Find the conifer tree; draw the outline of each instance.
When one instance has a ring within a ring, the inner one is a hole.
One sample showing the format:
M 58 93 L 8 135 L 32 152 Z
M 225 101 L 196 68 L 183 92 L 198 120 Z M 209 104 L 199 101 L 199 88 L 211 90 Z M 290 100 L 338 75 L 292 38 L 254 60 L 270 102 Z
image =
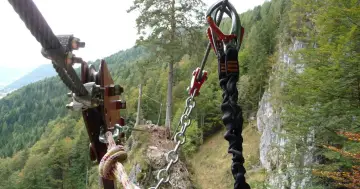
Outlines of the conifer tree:
M 187 33 L 190 33 L 195 30 L 196 31 L 204 19 L 204 12 L 203 8 L 204 4 L 201 0 L 134 0 L 133 4 L 127 12 L 138 11 L 140 14 L 136 20 L 138 32 L 140 37 L 137 43 L 143 45 L 152 44 L 150 49 L 154 50 L 153 53 L 160 57 L 168 63 L 168 75 L 167 98 L 166 113 L 165 126 L 170 129 L 173 103 L 172 90 L 174 82 L 173 73 L 173 65 L 181 58 L 182 40 L 182 36 Z

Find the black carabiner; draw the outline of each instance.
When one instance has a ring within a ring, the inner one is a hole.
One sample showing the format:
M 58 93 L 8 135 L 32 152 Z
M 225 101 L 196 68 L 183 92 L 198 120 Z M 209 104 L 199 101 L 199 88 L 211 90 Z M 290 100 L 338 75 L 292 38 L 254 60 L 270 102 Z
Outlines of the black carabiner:
M 225 3 L 225 8 L 223 2 L 219 1 L 219 2 L 211 6 L 207 12 L 206 16 L 209 26 L 207 33 L 212 47 L 213 48 L 218 59 L 218 67 L 219 79 L 225 78 L 228 74 L 232 74 L 239 75 L 239 67 L 237 59 L 237 55 L 241 45 L 244 32 L 244 30 L 241 24 L 239 16 L 236 10 L 233 5 L 229 2 Z M 232 20 L 232 24 L 230 34 L 224 34 L 215 23 L 216 22 L 217 14 L 222 11 L 227 14 Z

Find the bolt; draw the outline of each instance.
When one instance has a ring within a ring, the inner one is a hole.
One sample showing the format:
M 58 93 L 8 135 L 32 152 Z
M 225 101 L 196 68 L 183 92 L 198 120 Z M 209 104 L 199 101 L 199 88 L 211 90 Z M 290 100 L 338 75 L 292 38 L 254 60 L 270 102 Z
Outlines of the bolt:
M 114 86 L 115 90 L 115 94 L 117 95 L 121 95 L 124 91 L 124 90 L 120 85 L 116 85 Z
M 72 110 L 73 109 L 73 105 L 71 104 L 67 104 L 66 107 L 67 109 L 71 109 Z

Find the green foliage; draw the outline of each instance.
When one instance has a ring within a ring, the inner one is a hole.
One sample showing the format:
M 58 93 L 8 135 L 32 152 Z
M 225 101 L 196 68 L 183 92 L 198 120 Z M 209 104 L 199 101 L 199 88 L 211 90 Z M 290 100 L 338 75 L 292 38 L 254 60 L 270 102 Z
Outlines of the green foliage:
M 8 158 L 0 159 L 0 171 L 2 178 L 0 182 L 0 186 L 5 189 L 12 188 L 32 188 L 36 189 L 41 188 L 82 188 L 85 186 L 86 172 L 86 167 L 89 163 L 87 150 L 88 140 L 84 126 L 82 121 L 76 122 L 77 121 L 70 116 L 57 120 L 48 124 L 45 132 L 40 139 L 34 146 L 28 149 L 15 153 L 12 158 Z
M 168 63 L 168 78 L 165 126 L 171 129 L 171 121 L 173 109 L 173 94 L 174 70 L 173 65 L 180 60 L 184 53 L 193 54 L 193 50 L 196 52 L 197 47 L 201 46 L 201 41 L 198 40 L 200 35 L 200 29 L 202 25 L 204 12 L 203 8 L 205 4 L 200 0 L 185 0 L 181 1 L 169 0 L 164 0 L 160 1 L 154 0 L 147 0 L 141 1 L 135 0 L 127 12 L 138 11 L 141 13 L 136 20 L 138 31 L 141 37 L 137 41 L 137 45 L 141 44 L 152 49 L 152 52 L 155 58 L 159 58 Z
M 284 127 L 288 133 L 286 134 L 300 150 L 304 150 L 307 145 L 306 136 L 310 131 L 315 131 L 315 145 L 334 145 L 340 148 L 344 145 L 344 140 L 336 135 L 337 131 L 359 132 L 359 93 L 360 72 L 358 64 L 360 60 L 360 53 L 358 49 L 358 43 L 360 40 L 360 30 L 359 25 L 355 20 L 359 21 L 359 14 L 360 6 L 358 1 L 333 0 L 319 1 L 312 1 L 302 0 L 300 1 L 293 1 L 293 5 L 290 16 L 291 32 L 297 35 L 297 40 L 300 40 L 306 48 L 299 50 L 294 53 L 295 69 L 285 76 L 286 85 L 283 91 L 284 105 L 285 112 L 283 117 Z M 337 154 L 319 149 L 316 154 L 322 164 L 322 169 L 332 169 L 339 166 L 343 168 L 351 166 L 355 163 L 342 158 Z M 354 150 L 360 150 L 359 147 L 353 146 Z
M 186 132 L 186 141 L 184 145 L 183 152 L 185 156 L 189 156 L 191 155 L 198 150 L 198 148 L 202 143 L 202 135 L 201 130 L 197 125 L 195 122 L 192 122 L 190 126 L 188 128 Z
M 289 1 L 285 0 L 274 0 L 272 1 L 266 2 L 261 6 L 255 7 L 254 10 L 246 12 L 240 15 L 241 21 L 245 31 L 244 39 L 239 56 L 240 68 L 242 79 L 245 83 L 239 82 L 240 101 L 243 108 L 244 116 L 248 117 L 256 112 L 258 107 L 259 102 L 269 81 L 269 75 L 276 58 L 275 53 L 278 49 L 277 44 L 286 38 L 286 33 L 283 29 L 287 27 L 287 17 L 289 6 Z
M 138 44 L 142 44 L 151 47 L 155 53 L 163 57 L 170 56 L 176 58 L 170 61 L 175 61 L 181 58 L 181 51 L 179 55 L 179 50 L 183 49 L 184 45 L 190 42 L 183 39 L 183 37 L 186 36 L 194 40 L 198 35 L 199 30 L 204 22 L 203 18 L 205 10 L 203 9 L 204 3 L 200 0 L 188 0 L 184 1 L 166 0 L 161 1 L 151 0 L 139 1 L 135 0 L 127 12 L 137 11 L 141 12 L 136 21 L 139 37 Z M 192 42 L 188 47 L 195 45 Z
M 288 84 L 284 91 L 290 104 L 287 108 L 287 123 L 296 127 L 296 123 L 300 120 L 308 120 L 301 124 L 303 128 L 308 128 L 315 125 L 319 131 L 321 136 L 327 136 L 332 138 L 336 134 L 332 132 L 341 129 L 341 130 L 354 129 L 358 124 L 357 120 L 359 99 L 358 96 L 359 92 L 358 85 L 359 71 L 357 63 L 360 59 L 359 53 L 356 51 L 356 47 L 354 41 L 359 41 L 359 29 L 354 25 L 351 30 L 343 27 L 342 33 L 331 30 L 318 29 L 319 34 L 316 38 L 309 40 L 306 44 L 308 47 L 297 52 L 301 59 L 297 59 L 297 64 L 306 68 L 301 74 L 288 74 Z M 350 21 L 343 23 L 334 21 L 338 15 L 334 14 L 334 9 L 342 12 L 344 3 L 342 1 L 335 3 L 330 1 L 325 3 L 329 9 L 319 9 L 311 18 L 315 20 L 316 28 L 328 28 L 330 27 L 339 29 L 345 24 L 351 24 Z M 328 141 L 331 138 L 324 138 L 320 142 Z M 326 17 L 327 22 L 323 22 L 324 17 Z M 313 4 L 313 8 L 318 7 Z M 316 47 L 311 46 L 315 43 Z M 290 115 L 296 115 L 296 118 Z M 332 37 L 332 40 L 327 40 Z
M 67 90 L 58 78 L 49 78 L 29 85 L 16 91 L 0 100 L 0 123 L 1 127 L 0 136 L 0 157 L 9 156 L 15 152 L 24 148 L 28 148 L 35 143 L 43 132 L 48 122 L 56 118 L 65 116 L 67 110 L 59 107 L 64 107 L 67 101 L 66 96 Z

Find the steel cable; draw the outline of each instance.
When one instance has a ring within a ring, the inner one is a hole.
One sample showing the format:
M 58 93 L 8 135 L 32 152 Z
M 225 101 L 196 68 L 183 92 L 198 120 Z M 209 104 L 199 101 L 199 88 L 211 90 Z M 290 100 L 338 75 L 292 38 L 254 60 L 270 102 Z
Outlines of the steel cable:
M 45 50 L 48 51 L 53 60 L 54 67 L 61 79 L 68 88 L 72 91 L 78 95 L 84 96 L 88 94 L 88 92 L 83 85 L 72 66 L 65 66 L 66 54 L 67 53 L 60 43 L 58 39 L 54 34 L 44 18 L 32 0 L 8 0 L 14 9 L 23 21 L 32 34 Z

